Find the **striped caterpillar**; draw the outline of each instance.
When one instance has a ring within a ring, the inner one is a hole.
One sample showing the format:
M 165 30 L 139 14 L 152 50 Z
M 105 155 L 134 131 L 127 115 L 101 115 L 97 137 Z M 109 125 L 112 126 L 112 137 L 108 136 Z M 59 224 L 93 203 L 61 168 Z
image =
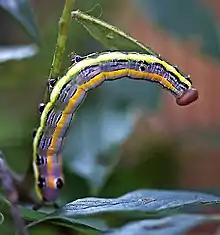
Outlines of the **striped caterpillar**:
M 176 66 L 171 65 L 160 58 L 152 55 L 132 52 L 107 51 L 109 52 L 94 53 L 84 57 L 76 55 L 72 61 L 73 63 L 65 75 L 58 80 L 49 80 L 49 85 L 52 91 L 50 96 L 50 100 L 46 105 L 40 104 L 39 109 L 41 116 L 40 125 L 36 132 L 33 143 L 33 166 L 35 177 L 35 186 L 36 192 L 42 204 L 53 203 L 55 206 L 55 201 L 59 195 L 60 190 L 64 184 L 64 177 L 62 171 L 62 159 L 61 155 L 67 131 L 71 124 L 71 122 L 76 111 L 83 102 L 86 96 L 88 91 L 99 86 L 105 81 L 110 81 L 126 77 L 132 79 L 149 81 L 157 83 L 176 97 L 177 104 L 182 106 L 187 105 L 195 101 L 198 97 L 198 93 L 196 89 L 192 88 L 192 84 L 190 78 L 181 73 Z

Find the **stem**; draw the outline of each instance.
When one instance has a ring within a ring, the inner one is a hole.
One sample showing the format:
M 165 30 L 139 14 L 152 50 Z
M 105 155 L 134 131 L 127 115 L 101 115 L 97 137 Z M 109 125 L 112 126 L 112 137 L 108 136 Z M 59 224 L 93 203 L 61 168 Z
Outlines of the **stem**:
M 57 78 L 61 73 L 61 68 L 63 57 L 64 52 L 65 50 L 68 32 L 68 28 L 71 18 L 71 11 L 75 0 L 66 0 L 65 3 L 64 7 L 59 23 L 58 33 L 56 46 L 54 54 L 51 68 L 49 76 L 49 78 Z M 49 90 L 47 89 L 45 93 L 44 102 L 44 103 L 48 102 L 49 96 Z
M 20 210 L 18 206 L 18 193 L 15 187 L 13 176 L 5 161 L 4 162 L 4 157 L 2 152 L 0 152 L 0 180 L 3 191 L 7 200 L 10 202 L 11 206 L 11 216 L 13 219 L 14 224 L 14 228 L 17 230 L 17 234 L 20 235 L 28 235 L 28 232 L 25 226 L 25 224 L 21 216 Z M 1 212 L 0 215 L 0 224 L 2 224 L 4 220 L 4 216 Z
M 75 0 L 65 0 L 65 3 L 62 14 L 59 21 L 58 26 L 58 33 L 56 46 L 50 71 L 49 78 L 57 78 L 61 73 L 61 68 L 63 57 L 64 52 L 65 50 L 68 33 L 68 27 L 71 20 L 71 13 Z M 33 180 L 32 159 L 31 159 L 24 177 L 21 183 L 27 190 L 30 189 L 31 184 L 32 186 Z M 48 88 L 47 86 L 44 96 L 44 103 L 48 103 L 50 93 Z

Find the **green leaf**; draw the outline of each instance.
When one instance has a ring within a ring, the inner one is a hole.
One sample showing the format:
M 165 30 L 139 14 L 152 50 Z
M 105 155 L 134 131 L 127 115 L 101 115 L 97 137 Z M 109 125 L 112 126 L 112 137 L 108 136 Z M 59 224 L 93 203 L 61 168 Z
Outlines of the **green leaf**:
M 209 222 L 213 220 L 215 220 L 215 218 L 211 216 L 195 215 L 190 215 L 184 214 L 186 215 L 178 215 L 157 219 L 147 220 L 143 220 L 126 224 L 120 228 L 117 229 L 113 229 L 113 231 L 104 233 L 102 234 L 109 235 L 137 235 L 135 234 L 142 235 L 173 235 L 182 234 L 199 225 L 205 222 Z
M 12 60 L 21 60 L 34 56 L 38 51 L 38 47 L 34 44 L 30 44 L 32 45 L 26 45 L 8 46 L 0 46 L 0 63 L 6 62 Z
M 37 25 L 34 17 L 33 12 L 29 4 L 29 1 L 27 0 L 0 0 L 0 6 L 12 15 L 25 29 L 32 38 L 38 42 L 39 38 L 39 33 Z
M 150 48 L 145 46 L 127 34 L 115 27 L 103 21 L 77 10 L 72 12 L 72 17 L 76 20 L 98 41 L 103 44 L 106 48 L 115 50 L 126 50 L 142 52 L 158 56 L 159 55 Z
M 202 210 L 208 206 L 212 205 L 216 205 L 220 203 L 220 198 L 215 196 L 199 192 L 155 190 L 138 190 L 117 198 L 89 198 L 79 199 L 68 204 L 52 213 L 42 212 L 45 213 L 44 219 L 39 212 L 31 212 L 31 219 L 35 218 L 32 214 L 36 213 L 35 219 L 39 214 L 39 220 L 36 220 L 28 226 L 31 227 L 35 225 L 46 221 L 68 227 L 71 227 L 77 230 L 92 229 L 96 231 L 105 232 L 112 228 L 115 228 L 123 225 L 129 221 L 144 219 L 151 219 L 160 218 L 163 216 L 169 216 L 173 213 L 186 213 L 186 211 L 192 213 L 199 209 Z M 24 216 L 28 219 L 27 208 L 23 212 Z

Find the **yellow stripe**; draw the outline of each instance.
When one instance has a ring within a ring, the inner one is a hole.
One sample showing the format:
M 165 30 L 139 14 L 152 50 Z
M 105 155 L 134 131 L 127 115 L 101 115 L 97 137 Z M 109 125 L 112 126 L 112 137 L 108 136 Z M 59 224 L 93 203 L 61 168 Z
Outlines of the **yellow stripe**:
M 51 175 L 47 177 L 47 184 L 49 188 L 54 188 L 55 186 L 54 182 L 55 180 L 54 176 L 52 175 Z
M 53 188 L 54 188 L 54 178 L 52 174 L 53 168 L 53 157 L 52 155 L 57 144 L 59 135 L 62 130 L 63 125 L 65 125 L 67 119 L 69 114 L 70 114 L 73 106 L 75 105 L 82 93 L 86 92 L 80 88 L 79 87 L 73 97 L 69 100 L 69 102 L 67 106 L 64 110 L 62 116 L 57 124 L 57 126 L 53 134 L 51 143 L 47 151 L 47 162 L 48 172 L 47 181 L 48 187 Z M 42 198 L 40 191 L 38 188 L 39 187 L 36 187 L 36 191 L 38 195 Z M 38 176 L 38 169 L 36 173 Z
M 47 164 L 48 176 L 52 175 L 53 167 L 53 158 L 52 154 L 51 154 L 47 152 Z
M 86 92 L 83 90 L 79 88 L 81 87 L 79 87 L 73 97 L 70 99 L 68 104 L 64 110 L 62 115 L 53 134 L 51 143 L 48 149 L 47 154 L 51 154 L 56 147 L 57 141 L 58 143 L 58 138 L 60 134 L 61 130 L 62 132 L 62 127 L 66 122 L 69 113 L 70 115 L 72 108 L 78 101 L 78 100 L 82 94 L 82 93 Z M 48 163 L 48 168 L 52 169 L 52 163 Z
M 65 109 L 64 108 L 63 114 L 59 121 L 52 137 L 51 145 L 49 147 L 47 154 L 52 154 L 53 151 L 56 147 L 57 141 L 63 126 L 66 122 L 68 117 L 68 115 L 71 111 L 73 107 L 78 101 L 78 100 L 82 93 L 83 92 L 96 84 L 100 83 L 103 79 L 104 77 L 108 79 L 116 77 L 123 77 L 127 75 L 128 73 L 133 76 L 136 76 L 141 77 L 147 79 L 150 77 L 155 80 L 159 82 L 162 82 L 167 88 L 171 90 L 175 90 L 171 83 L 170 83 L 164 78 L 163 77 L 156 74 L 152 74 L 144 72 L 128 69 L 124 69 L 122 70 L 115 71 L 109 72 L 103 72 L 99 74 L 86 83 L 81 85 L 77 90 L 74 96 L 70 99 L 68 104 Z M 48 174 L 52 171 L 53 165 L 52 167 L 52 162 L 48 161 Z
M 33 142 L 33 167 L 35 179 L 35 191 L 39 199 L 42 200 L 42 196 L 40 190 L 38 186 L 38 183 L 39 171 L 35 163 L 36 162 L 37 154 L 37 147 L 39 140 L 40 137 L 44 129 L 46 119 L 49 112 L 53 107 L 53 103 L 49 102 L 45 107 L 43 112 L 41 116 L 40 125 L 40 127 L 38 129 Z
M 124 77 L 129 74 L 130 75 L 136 77 L 140 77 L 144 79 L 149 80 L 149 78 L 159 82 L 162 82 L 167 88 L 171 90 L 176 91 L 175 87 L 169 82 L 166 79 L 159 75 L 145 72 L 138 71 L 130 69 L 123 69 L 121 70 L 109 72 L 103 72 L 96 76 L 92 79 L 86 83 L 81 85 L 80 88 L 87 90 L 95 84 L 97 84 L 102 81 L 104 75 L 107 78 L 105 79 L 109 79 L 117 77 Z
M 167 71 L 173 72 L 178 78 L 181 82 L 187 84 L 190 88 L 191 83 L 183 76 L 175 70 L 176 69 L 166 62 L 158 58 L 151 55 L 137 54 L 131 53 L 125 54 L 118 52 L 113 52 L 111 53 L 102 54 L 95 58 L 88 58 L 76 64 L 71 68 L 69 70 L 66 75 L 61 78 L 56 85 L 53 90 L 50 97 L 50 102 L 46 106 L 41 116 L 40 126 L 37 132 L 33 142 L 33 166 L 36 182 L 35 186 L 37 195 L 42 199 L 42 196 L 37 185 L 37 181 L 39 174 L 38 169 L 35 163 L 37 155 L 37 147 L 40 136 L 44 129 L 45 125 L 45 121 L 47 117 L 49 111 L 52 109 L 63 86 L 69 81 L 81 70 L 85 68 L 89 65 L 92 65 L 117 59 L 138 60 L 146 61 L 147 63 L 151 63 L 155 62 L 159 63 L 165 67 Z M 66 121 L 66 117 L 65 113 L 69 113 L 77 101 L 80 95 L 83 91 L 81 89 L 89 90 L 88 89 L 101 81 L 102 81 L 103 77 L 110 79 L 112 78 L 121 76 L 122 77 L 127 75 L 128 73 L 132 76 L 142 77 L 143 79 L 147 79 L 151 78 L 156 81 L 160 82 L 166 86 L 169 90 L 177 91 L 166 79 L 161 76 L 155 74 L 151 74 L 144 72 L 129 69 L 125 69 L 116 71 L 101 73 L 93 78 L 88 82 L 80 86 L 75 95 L 70 99 L 68 104 L 62 115 L 61 119 L 58 123 L 58 127 L 62 127 Z M 48 171 L 52 173 L 53 166 L 53 162 L 49 160 L 52 158 L 51 154 L 53 150 L 57 143 L 57 139 L 61 130 L 61 128 L 57 128 L 53 135 L 52 142 L 48 150 L 47 155 L 49 158 Z
M 102 54 L 96 58 L 88 58 L 84 60 L 83 60 L 76 64 L 71 68 L 69 70 L 65 76 L 61 79 L 58 82 L 51 94 L 51 102 L 55 102 L 56 99 L 62 88 L 68 81 L 72 79 L 73 76 L 83 69 L 89 65 L 92 65 L 117 59 L 138 60 L 146 61 L 147 63 L 151 63 L 155 62 L 159 63 L 165 67 L 167 71 L 171 71 L 172 72 L 177 76 L 180 81 L 186 84 L 190 87 L 191 83 L 183 76 L 175 70 L 175 68 L 166 62 L 158 58 L 151 55 L 139 54 L 132 54 L 134 53 L 125 54 L 118 52 L 111 52 L 113 53 Z

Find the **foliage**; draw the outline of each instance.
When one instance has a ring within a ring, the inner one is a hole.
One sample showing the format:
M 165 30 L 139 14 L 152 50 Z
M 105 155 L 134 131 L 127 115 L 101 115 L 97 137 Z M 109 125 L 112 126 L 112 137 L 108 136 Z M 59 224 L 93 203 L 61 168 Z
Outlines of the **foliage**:
M 218 221 L 220 217 L 216 215 L 206 215 L 206 210 L 218 207 L 220 198 L 206 194 L 186 191 L 158 190 L 137 190 L 119 197 L 118 196 L 138 188 L 155 187 L 172 187 L 168 175 L 175 171 L 176 167 L 172 156 L 176 154 L 176 149 L 164 140 L 159 143 L 143 142 L 145 146 L 139 155 L 140 163 L 131 169 L 123 168 L 119 165 L 122 146 L 126 139 L 132 135 L 141 108 L 149 113 L 159 108 L 160 94 L 160 89 L 150 84 L 146 87 L 131 81 L 121 81 L 116 83 L 106 84 L 91 93 L 78 113 L 74 124 L 69 133 L 64 154 L 66 185 L 62 194 L 61 201 L 64 206 L 54 211 L 45 208 L 40 212 L 35 212 L 27 205 L 21 204 L 22 216 L 27 222 L 30 234 L 67 234 L 73 231 L 82 234 L 103 234 L 107 235 L 130 234 L 181 234 L 194 227 L 205 222 Z M 24 92 L 23 101 L 30 97 L 32 104 L 22 103 L 16 107 L 8 105 L 1 118 L 1 129 L 4 134 L 0 135 L 0 142 L 8 157 L 8 161 L 15 171 L 25 172 L 26 167 L 24 162 L 28 162 L 31 156 L 31 149 L 30 128 L 39 122 L 39 116 L 33 114 L 36 110 L 32 96 L 41 99 L 46 82 L 42 75 L 49 70 L 49 63 L 54 47 L 54 42 L 56 27 L 55 23 L 51 26 L 56 17 L 46 14 L 46 18 L 51 18 L 51 22 L 44 26 L 42 30 L 47 46 L 40 48 L 36 57 L 29 61 L 24 61 L 17 63 L 7 61 L 26 58 L 37 53 L 36 45 L 29 50 L 20 57 L 20 47 L 16 52 L 15 48 L 9 48 L 14 52 L 9 56 L 0 52 L 0 62 L 6 62 L 4 66 L 10 81 L 0 85 L 20 90 L 20 96 Z M 104 22 L 79 11 L 74 11 L 73 16 L 95 39 L 109 49 L 121 49 L 141 51 L 148 53 L 155 53 L 150 49 L 116 28 Z M 39 44 L 39 33 L 31 10 L 27 0 L 21 0 L 7 1 L 1 0 L 0 5 L 7 11 L 22 25 L 31 37 L 35 44 Z M 67 50 L 69 55 L 71 48 L 77 48 L 77 52 L 84 52 L 100 50 L 101 46 L 91 39 L 76 22 L 72 22 L 68 36 Z M 10 204 L 1 196 L 1 212 L 4 216 L 4 222 L 0 227 L 6 234 L 12 234 L 12 229 L 9 211 Z M 17 114 L 16 118 L 10 118 L 11 122 L 15 122 L 14 126 L 3 125 L 10 122 L 7 111 L 13 113 L 12 117 Z M 75 5 L 81 9 L 92 6 L 95 2 L 91 1 L 87 5 L 86 1 L 79 6 Z M 54 9 L 59 9 L 63 5 L 59 3 L 54 3 Z M 155 176 L 160 179 L 158 184 L 150 180 Z M 102 4 L 107 10 L 110 6 L 103 0 Z M 30 112 L 29 116 L 19 115 L 25 111 Z M 70 62 L 64 59 L 64 66 Z M 34 73 L 27 68 L 34 68 Z M 18 155 L 18 161 L 13 157 Z M 0 105 L 5 106 L 3 100 Z M 103 195 L 108 198 L 99 198 Z M 14 71 L 18 71 L 15 77 Z M 8 106 L 13 108 L 13 112 Z

